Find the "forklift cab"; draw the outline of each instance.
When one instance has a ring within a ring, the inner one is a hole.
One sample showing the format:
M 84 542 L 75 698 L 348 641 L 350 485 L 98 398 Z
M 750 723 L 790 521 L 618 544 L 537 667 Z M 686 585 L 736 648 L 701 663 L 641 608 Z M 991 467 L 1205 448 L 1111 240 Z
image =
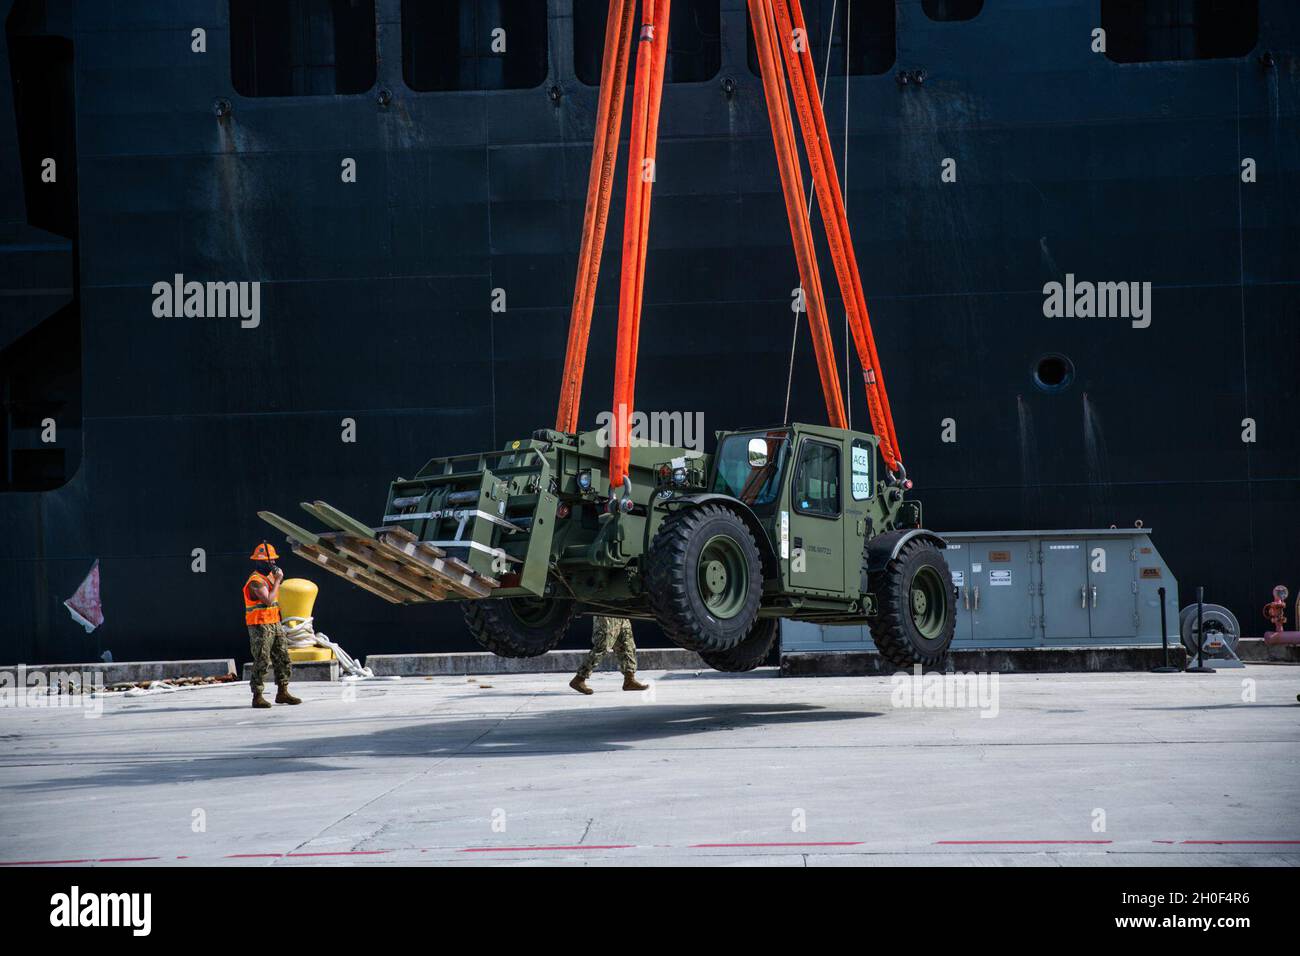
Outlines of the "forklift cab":
M 781 567 L 785 590 L 832 597 L 859 592 L 863 550 L 868 536 L 884 528 L 877 484 L 876 436 L 829 427 L 794 424 L 778 428 L 738 432 L 720 436 L 711 490 L 737 498 L 751 509 L 766 527 Z
M 711 491 L 736 498 L 751 508 L 760 517 L 772 514 L 780 501 L 786 461 L 789 456 L 791 440 L 789 429 L 782 428 L 756 432 L 740 432 L 727 435 L 719 440 Z

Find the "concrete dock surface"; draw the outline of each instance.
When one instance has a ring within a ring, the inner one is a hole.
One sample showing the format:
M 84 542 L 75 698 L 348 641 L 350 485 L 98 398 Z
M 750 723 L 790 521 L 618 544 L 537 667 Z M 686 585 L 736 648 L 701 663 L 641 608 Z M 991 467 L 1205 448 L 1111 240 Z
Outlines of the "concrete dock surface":
M 819 865 L 1294 865 L 1300 862 L 1300 668 L 1256 663 L 1213 674 L 1016 674 L 954 690 L 890 677 L 779 678 L 771 668 L 740 676 L 706 671 L 643 672 L 651 691 L 624 693 L 617 674 L 596 673 L 593 698 L 571 692 L 563 674 L 509 674 L 294 686 L 304 705 L 252 711 L 246 684 L 204 687 L 153 696 L 102 698 L 99 716 L 82 707 L 0 707 L 0 866 L 76 863 L 132 866 L 384 864 Z

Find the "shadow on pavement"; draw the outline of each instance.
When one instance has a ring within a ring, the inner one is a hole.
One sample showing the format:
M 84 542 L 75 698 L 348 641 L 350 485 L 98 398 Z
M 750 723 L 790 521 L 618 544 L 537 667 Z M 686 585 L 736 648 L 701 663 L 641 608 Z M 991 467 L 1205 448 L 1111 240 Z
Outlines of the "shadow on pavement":
M 648 703 L 632 707 L 586 707 L 574 710 L 466 717 L 413 723 L 407 715 L 402 724 L 367 732 L 269 742 L 244 740 L 213 755 L 198 750 L 180 759 L 173 754 L 155 759 L 155 751 L 113 752 L 110 764 L 83 764 L 85 775 L 73 780 L 44 780 L 0 787 L 11 792 L 51 792 L 96 788 L 147 786 L 313 772 L 356 771 L 357 765 L 341 767 L 315 761 L 363 757 L 493 758 L 555 754 L 577 754 L 626 750 L 638 742 L 698 737 L 701 745 L 710 734 L 775 726 L 812 725 L 882 716 L 876 712 L 835 710 L 799 703 L 739 703 L 708 705 Z M 77 763 L 77 754 L 61 754 L 65 763 Z M 85 754 L 86 759 L 104 759 L 105 755 Z

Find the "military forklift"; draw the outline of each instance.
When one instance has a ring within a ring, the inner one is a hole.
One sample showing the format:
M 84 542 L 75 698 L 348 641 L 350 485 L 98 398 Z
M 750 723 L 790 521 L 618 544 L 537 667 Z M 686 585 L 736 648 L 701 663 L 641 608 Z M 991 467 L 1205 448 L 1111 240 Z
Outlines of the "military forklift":
M 293 552 L 392 603 L 461 600 L 467 627 L 480 644 L 503 657 L 533 657 L 556 647 L 577 614 L 615 615 L 657 621 L 669 638 L 721 671 L 746 671 L 762 664 L 778 638 L 780 619 L 868 626 L 881 655 L 900 667 L 937 664 L 947 652 L 956 626 L 956 595 L 939 536 L 922 528 L 921 511 L 902 463 L 835 169 L 799 0 L 747 0 L 805 305 L 830 425 L 796 424 L 718 432 L 713 453 L 637 440 L 630 430 L 658 121 L 668 35 L 669 0 L 642 0 L 630 139 L 613 409 L 607 428 L 580 432 L 577 425 L 587 343 L 612 188 L 637 1 L 610 0 L 588 196 L 556 425 L 494 451 L 432 459 L 412 478 L 392 482 L 381 523 L 374 528 L 319 500 L 301 506 L 329 529 L 318 534 L 267 511 L 259 516 L 286 534 Z M 788 98 L 793 97 L 830 252 L 863 376 L 874 433 L 853 431 L 848 424 L 829 327 Z
M 302 507 L 333 530 L 317 534 L 267 511 L 260 516 L 286 534 L 294 552 L 396 604 L 460 599 L 468 629 L 482 646 L 504 657 L 535 657 L 557 646 L 577 614 L 602 614 L 657 621 L 672 641 L 697 653 L 718 671 L 745 671 L 763 663 L 777 639 L 780 619 L 868 626 L 882 655 L 899 666 L 937 664 L 951 643 L 956 615 L 955 593 L 939 536 L 921 528 L 921 503 L 906 498 L 902 484 L 882 477 L 877 436 L 827 426 L 794 424 L 719 433 L 713 455 L 655 444 L 634 447 L 624 486 L 615 496 L 600 492 L 608 465 L 608 431 L 567 434 L 546 429 L 496 452 L 432 459 L 411 479 L 398 479 L 391 486 L 381 527 L 374 530 L 320 501 Z

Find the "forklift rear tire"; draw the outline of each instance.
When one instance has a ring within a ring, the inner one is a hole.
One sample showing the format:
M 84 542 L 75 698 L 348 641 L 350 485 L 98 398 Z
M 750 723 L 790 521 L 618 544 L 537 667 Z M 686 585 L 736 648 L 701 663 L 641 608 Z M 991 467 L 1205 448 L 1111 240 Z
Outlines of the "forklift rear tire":
M 669 638 L 682 647 L 702 653 L 724 652 L 738 646 L 749 634 L 757 616 L 763 585 L 761 558 L 755 539 L 742 519 L 733 511 L 720 505 L 706 504 L 675 512 L 663 522 L 650 545 L 645 568 L 646 590 L 651 610 Z
M 467 627 L 477 642 L 496 655 L 509 658 L 525 658 L 539 656 L 554 648 L 564 637 L 577 611 L 577 602 L 568 599 L 528 598 L 475 599 L 463 602 L 462 609 Z
M 933 667 L 945 658 L 954 636 L 956 616 L 956 598 L 949 568 L 940 550 L 925 540 L 912 540 L 905 544 L 898 554 L 870 578 L 870 587 L 877 600 L 877 614 L 870 627 L 873 640 L 882 657 L 900 667 L 909 668 L 916 664 Z
M 772 649 L 779 634 L 779 618 L 760 618 L 755 623 L 749 634 L 736 646 L 726 651 L 718 652 L 701 652 L 700 656 L 711 668 L 724 672 L 744 672 L 751 671 L 764 663 Z

